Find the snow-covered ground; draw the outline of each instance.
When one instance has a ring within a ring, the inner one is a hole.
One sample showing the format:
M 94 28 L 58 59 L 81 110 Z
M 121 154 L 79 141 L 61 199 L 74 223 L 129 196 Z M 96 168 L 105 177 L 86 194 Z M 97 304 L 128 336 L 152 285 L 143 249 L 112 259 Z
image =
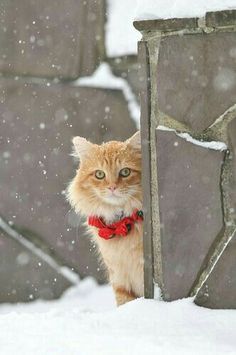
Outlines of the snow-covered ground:
M 235 335 L 236 323 L 236 310 L 211 310 L 195 306 L 191 299 L 187 299 L 168 303 L 160 301 L 138 299 L 116 309 L 111 288 L 107 286 L 97 286 L 93 280 L 89 278 L 80 282 L 78 286 L 69 289 L 59 301 L 36 301 L 30 304 L 0 305 L 0 355 L 127 355 L 217 355 L 236 354 L 236 339 Z

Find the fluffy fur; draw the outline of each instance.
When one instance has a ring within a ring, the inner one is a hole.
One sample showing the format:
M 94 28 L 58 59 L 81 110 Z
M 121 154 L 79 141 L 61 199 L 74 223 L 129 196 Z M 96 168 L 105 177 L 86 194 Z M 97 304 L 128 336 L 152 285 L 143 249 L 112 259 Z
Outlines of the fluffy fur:
M 75 177 L 70 184 L 68 190 L 68 199 L 75 211 L 87 217 L 93 215 L 101 217 L 108 223 L 112 223 L 119 219 L 121 215 L 126 216 L 131 215 L 134 209 L 142 209 L 141 172 L 141 152 L 139 131 L 125 142 L 113 141 L 99 145 L 93 144 L 81 137 L 75 137 L 73 140 L 75 151 L 80 160 L 80 165 Z M 88 226 L 88 229 L 94 238 L 108 271 L 110 282 L 113 287 L 118 305 L 122 304 L 143 295 L 143 256 L 142 233 L 142 223 L 136 223 L 134 229 L 125 237 L 116 237 L 110 240 L 105 240 L 99 237 L 96 228 Z M 125 177 L 120 176 L 119 173 L 122 168 L 128 168 L 132 171 L 129 176 Z M 102 170 L 105 174 L 104 179 L 97 179 L 95 173 L 97 170 Z

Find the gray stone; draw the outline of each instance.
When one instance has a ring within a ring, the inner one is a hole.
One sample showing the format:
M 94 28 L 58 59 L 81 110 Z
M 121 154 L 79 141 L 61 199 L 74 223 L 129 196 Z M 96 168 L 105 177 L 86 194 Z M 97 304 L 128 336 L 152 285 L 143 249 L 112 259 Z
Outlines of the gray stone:
M 173 18 L 171 19 L 165 19 L 167 20 L 162 19 L 146 20 L 138 21 L 134 21 L 134 26 L 137 30 L 142 31 L 159 31 L 163 32 L 180 30 L 189 29 L 193 29 L 198 27 L 198 18 Z
M 165 300 L 172 300 L 188 296 L 204 264 L 210 248 L 217 236 L 223 228 L 223 221 L 221 201 L 221 195 L 219 187 L 222 161 L 224 153 L 219 151 L 207 149 L 190 143 L 179 137 L 173 132 L 157 130 L 156 135 L 157 168 L 158 180 L 158 192 L 160 215 L 161 241 L 161 255 L 155 258 L 161 257 L 162 265 L 163 296 Z
M 84 232 L 81 219 L 70 211 L 70 206 L 65 200 L 65 190 L 69 182 L 74 176 L 78 163 L 73 163 L 73 159 L 69 155 L 72 149 L 71 138 L 76 135 L 81 135 L 96 143 L 113 139 L 126 139 L 136 131 L 135 123 L 130 119 L 126 101 L 121 91 L 79 87 L 75 87 L 68 84 L 61 84 L 41 85 L 7 79 L 0 79 L 0 167 L 0 213 L 4 218 L 18 226 L 24 232 L 42 239 L 70 266 L 79 272 L 81 276 L 92 275 L 101 281 L 105 279 L 99 268 L 94 250 Z
M 202 306 L 215 309 L 225 309 L 223 308 L 232 309 L 236 308 L 235 298 L 236 288 L 236 277 L 235 273 L 236 265 L 236 236 L 234 236 L 220 257 L 211 273 L 201 289 L 200 290 L 195 300 L 195 303 Z
M 140 65 L 137 61 L 137 56 L 124 56 L 126 57 L 116 58 L 111 58 L 109 59 L 109 63 L 112 69 L 112 71 L 116 76 L 124 78 L 128 82 L 136 96 L 139 100 L 139 96 L 142 89 L 144 79 L 139 70 L 140 69 Z
M 235 264 L 236 192 L 236 120 L 234 116 L 236 89 L 235 53 L 236 43 L 235 29 L 236 21 L 236 10 L 210 13 L 204 19 L 184 19 L 152 20 L 135 22 L 135 27 L 141 31 L 143 36 L 139 50 L 141 65 L 146 68 L 146 82 L 150 82 L 145 89 L 141 101 L 141 122 L 142 144 L 146 159 L 144 165 L 148 170 L 143 169 L 144 193 L 148 205 L 145 209 L 144 238 L 144 256 L 146 264 L 145 283 L 145 297 L 153 296 L 153 280 L 160 285 L 164 300 L 172 300 L 197 294 L 196 303 L 210 308 L 236 308 L 235 300 L 236 280 L 234 276 Z M 186 140 L 175 131 L 188 132 L 200 143 L 204 140 L 210 141 L 220 140 L 227 144 L 228 150 L 223 152 L 210 149 Z M 155 130 L 157 125 L 168 126 L 167 130 Z M 152 260 L 154 267 L 149 267 Z
M 231 26 L 235 26 L 236 24 L 236 10 L 226 10 L 224 11 L 219 11 L 211 12 L 207 12 L 205 17 L 206 21 L 206 26 L 211 27 L 216 27 L 214 28 L 220 27 Z
M 210 308 L 236 308 L 235 298 L 236 286 L 235 269 L 236 265 L 235 261 L 236 249 L 236 171 L 236 120 L 235 118 L 228 126 L 229 148 L 222 171 L 222 194 L 224 205 L 224 210 L 225 230 L 223 239 L 219 240 L 215 247 L 215 253 L 217 256 L 214 267 L 209 264 L 207 276 L 203 282 L 197 295 L 195 301 L 196 304 Z
M 77 78 L 78 76 L 91 74 L 94 70 L 104 54 L 103 42 L 104 36 L 104 0 L 99 0 L 95 1 L 91 0 L 84 1 L 80 0 L 53 0 L 49 1 L 43 0 L 22 0 L 20 1 L 14 0 L 9 1 L 5 0 L 0 3 L 0 71 L 5 74 L 18 75 L 27 75 L 43 77 L 72 78 Z
M 141 129 L 142 155 L 142 179 L 143 201 L 143 214 L 149 218 L 144 218 L 143 225 L 143 234 L 144 232 L 143 240 L 144 262 L 144 294 L 146 298 L 153 298 L 154 294 L 153 275 L 154 268 L 153 257 L 154 256 L 152 234 L 154 220 L 150 218 L 152 210 L 151 177 L 151 161 L 150 138 L 150 119 L 151 117 L 150 92 L 149 68 L 147 59 L 148 55 L 148 48 L 146 42 L 139 42 L 139 51 L 140 70 L 139 74 L 142 79 L 142 88 L 140 92 L 141 110 Z
M 71 285 L 67 280 L 44 262 L 33 254 L 27 249 L 13 240 L 7 235 L 0 231 L 0 245 L 1 249 L 0 268 L 0 280 L 1 284 L 0 293 L 0 302 L 24 302 L 31 301 L 38 298 L 49 299 L 57 298 L 61 295 L 63 291 Z
M 205 129 L 215 121 L 217 117 L 223 113 L 231 106 L 235 103 L 236 91 L 235 51 L 236 45 L 236 38 L 235 33 L 226 32 L 228 33 L 214 33 L 206 35 L 200 34 L 181 36 L 176 36 L 164 37 L 161 42 L 159 53 L 157 72 L 158 106 L 161 111 L 171 116 L 175 119 L 186 124 L 195 131 L 199 132 Z
M 232 176 L 230 180 L 230 187 L 229 185 L 230 190 L 231 208 L 230 214 L 232 219 L 234 220 L 236 225 L 236 119 L 235 119 L 229 124 L 228 128 L 228 132 L 230 141 L 230 146 L 232 162 Z

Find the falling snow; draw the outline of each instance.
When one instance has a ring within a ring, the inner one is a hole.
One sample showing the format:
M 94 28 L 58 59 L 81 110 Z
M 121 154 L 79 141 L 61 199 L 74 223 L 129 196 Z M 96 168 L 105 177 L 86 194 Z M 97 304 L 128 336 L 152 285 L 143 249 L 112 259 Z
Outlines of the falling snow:
M 45 123 L 41 122 L 43 123 L 40 123 L 39 127 L 41 128 L 39 129 L 43 129 L 41 130 L 45 129 L 45 125 L 46 127 Z

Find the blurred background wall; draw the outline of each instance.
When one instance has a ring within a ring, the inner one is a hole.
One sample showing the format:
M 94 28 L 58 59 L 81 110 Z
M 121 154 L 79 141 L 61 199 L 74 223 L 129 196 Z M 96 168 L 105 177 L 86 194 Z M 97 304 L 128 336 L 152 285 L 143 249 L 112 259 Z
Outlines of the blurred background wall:
M 74 135 L 81 135 L 98 144 L 111 139 L 126 139 L 137 130 L 139 118 L 138 94 L 142 79 L 138 75 L 138 67 L 136 53 L 136 43 L 139 35 L 132 28 L 132 4 L 126 4 L 127 13 L 120 13 L 125 1 L 85 0 L 20 0 L 0 0 L 0 7 L 0 257 L 0 302 L 28 301 L 37 298 L 51 299 L 59 296 L 69 286 L 73 284 L 71 270 L 82 277 L 93 276 L 100 282 L 104 282 L 103 272 L 98 264 L 94 249 L 84 232 L 81 219 L 73 213 L 65 199 L 65 190 L 69 181 L 74 176 L 77 164 L 70 155 L 71 151 L 71 140 Z

